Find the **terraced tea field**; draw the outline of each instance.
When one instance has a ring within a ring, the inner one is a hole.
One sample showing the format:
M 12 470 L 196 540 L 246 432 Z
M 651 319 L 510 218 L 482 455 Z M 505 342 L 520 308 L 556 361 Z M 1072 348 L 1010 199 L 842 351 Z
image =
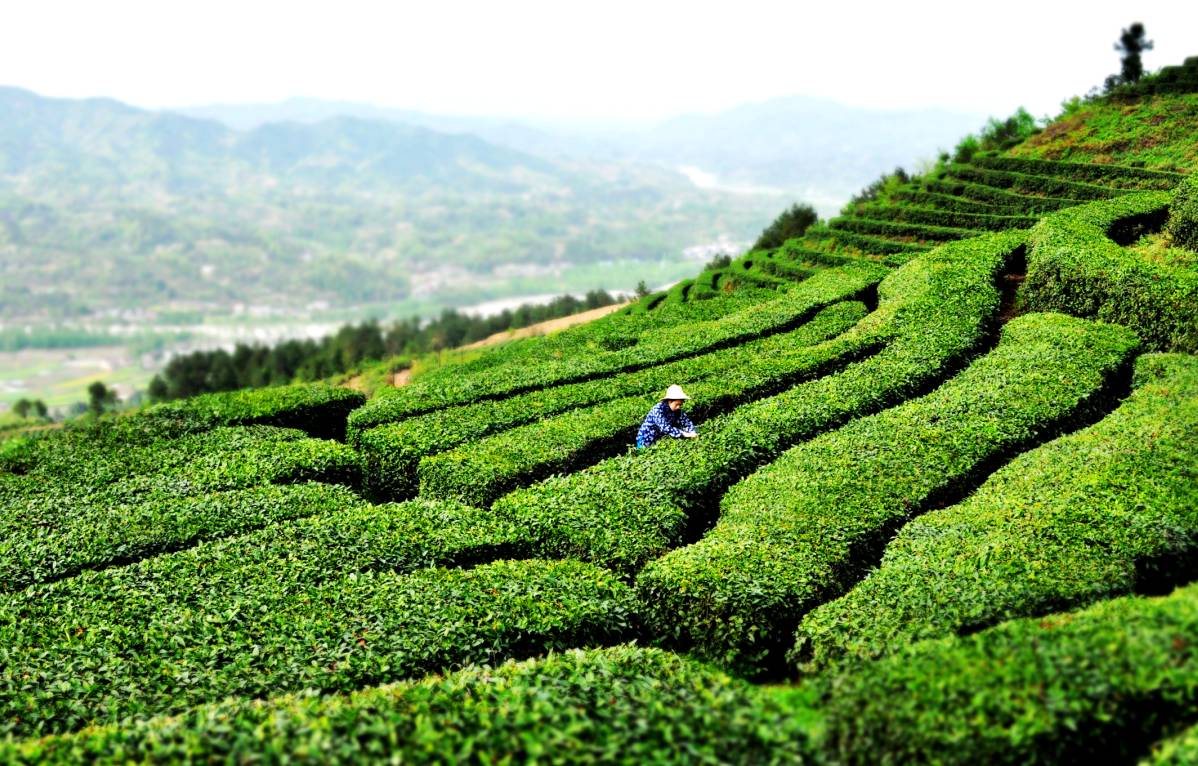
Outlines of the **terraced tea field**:
M 0 761 L 19 763 L 582 763 L 1193 763 L 1198 722 L 1198 290 L 1198 176 L 1140 166 L 1028 158 L 1017 149 L 940 167 L 773 250 L 753 252 L 594 322 L 547 336 L 517 340 L 366 399 L 353 391 L 311 384 L 201 397 L 93 425 L 0 441 Z M 684 385 L 701 437 L 632 449 L 639 420 L 671 382 Z

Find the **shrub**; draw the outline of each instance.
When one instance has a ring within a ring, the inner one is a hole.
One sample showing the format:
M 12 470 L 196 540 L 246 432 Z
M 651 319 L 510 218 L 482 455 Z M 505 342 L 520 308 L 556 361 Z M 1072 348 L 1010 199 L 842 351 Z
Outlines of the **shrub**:
M 1147 192 L 1109 201 L 1093 203 L 1047 217 L 1032 230 L 1026 280 L 1021 291 L 1021 301 L 1029 310 L 1054 310 L 1126 325 L 1136 330 L 1151 350 L 1192 352 L 1198 350 L 1198 273 L 1182 268 L 1151 262 L 1123 249 L 1111 237 L 1112 231 L 1131 241 L 1145 227 L 1163 224 L 1169 199 L 1168 194 Z
M 1081 200 L 1058 197 L 1025 194 L 981 183 L 968 182 L 953 178 L 926 180 L 923 185 L 927 192 L 979 201 L 998 206 L 1004 212 L 1010 214 L 1024 214 L 1058 210 L 1078 204 Z
M 166 493 L 135 500 L 118 499 L 101 492 L 80 496 L 52 491 L 9 498 L 0 518 L 9 533 L 0 543 L 0 592 L 18 590 L 39 582 L 47 582 L 75 575 L 81 571 L 128 563 L 165 552 L 184 549 L 205 540 L 244 533 L 272 522 L 325 513 L 362 503 L 346 488 L 317 484 L 300 484 L 291 486 L 261 486 L 222 492 L 176 497 Z
M 159 405 L 146 411 L 141 417 L 194 419 L 209 425 L 244 425 L 259 424 L 301 429 L 314 437 L 344 440 L 346 420 L 350 412 L 366 403 L 365 396 L 358 392 L 320 383 L 309 383 L 203 395 L 173 403 Z
M 1192 722 L 1198 699 L 1198 653 L 1193 652 L 1192 637 L 1198 634 L 1198 588 L 1191 585 L 1166 598 L 1124 598 L 1105 602 L 1079 612 L 1013 621 L 961 639 L 923 641 L 883 660 L 846 670 L 829 681 L 825 709 L 827 758 L 846 764 L 942 763 L 947 764 L 1040 764 L 1129 762 L 1162 736 Z
M 1055 315 L 1025 315 L 1007 324 L 999 347 L 930 394 L 868 418 L 860 419 L 788 452 L 729 491 L 722 500 L 719 522 L 697 543 L 671 552 L 645 568 L 636 581 L 648 630 L 669 643 L 691 648 L 695 653 L 750 673 L 774 669 L 802 613 L 847 590 L 893 533 L 905 520 L 947 498 L 960 496 L 999 461 L 1076 422 L 1092 417 L 1109 383 L 1127 363 L 1138 342 L 1126 329 Z
M 1169 218 L 1167 229 L 1175 245 L 1198 253 L 1198 174 L 1188 178 L 1176 188 L 1169 209 Z
M 1095 425 L 1020 456 L 998 472 L 964 503 L 930 513 L 906 526 L 887 547 L 881 566 L 845 596 L 810 612 L 799 626 L 796 656 L 820 667 L 841 656 L 872 657 L 896 650 L 915 640 L 973 631 L 1012 618 L 1076 607 L 1098 599 L 1170 587 L 1193 572 L 1191 561 L 1198 551 L 1198 488 L 1189 469 L 1198 462 L 1198 358 L 1152 355 L 1139 358 L 1136 391 L 1113 413 Z
M 968 165 L 952 165 L 947 169 L 951 178 L 1010 190 L 1016 193 L 1079 200 L 1107 199 L 1120 195 L 1122 191 L 1109 187 L 1009 171 L 992 170 L 984 167 Z
M 1038 221 L 1038 217 L 1022 215 L 1000 215 L 940 208 L 936 206 L 924 207 L 897 204 L 891 205 L 869 204 L 860 207 L 855 213 L 867 219 L 908 222 L 930 226 L 972 230 L 971 235 L 978 234 L 979 230 L 998 231 L 1013 229 L 1029 228 Z
M 1163 171 L 1116 165 L 1056 161 L 1037 159 L 984 155 L 975 158 L 973 164 L 979 167 L 1031 175 L 1058 178 L 1087 183 L 1104 185 L 1125 190 L 1154 190 L 1163 191 L 1172 189 L 1185 177 L 1179 174 Z
M 807 235 L 810 240 L 835 247 L 845 247 L 855 251 L 883 255 L 896 255 L 908 256 L 929 250 L 929 245 L 919 243 L 901 242 L 843 230 L 821 227 L 813 227 Z M 895 260 L 894 265 L 905 263 L 908 257 Z
M 650 390 L 564 414 L 489 437 L 421 460 L 419 466 L 420 492 L 423 496 L 450 498 L 477 505 L 488 505 L 505 492 L 549 475 L 574 470 L 631 447 L 635 442 L 636 430 L 647 412 L 659 401 L 663 385 Z M 797 339 L 789 336 L 775 337 L 780 341 L 753 345 L 758 354 L 744 354 L 738 364 L 706 372 L 701 364 L 690 365 L 690 375 L 672 378 L 670 382 L 683 383 L 693 398 L 688 410 L 691 417 L 701 422 L 746 402 L 778 392 L 802 380 L 813 378 L 846 364 L 872 350 L 868 344 L 832 341 L 814 346 L 786 343 Z M 807 335 L 816 337 L 827 334 L 817 325 Z
M 572 651 L 490 669 L 472 667 L 446 675 L 331 697 L 296 695 L 263 702 L 230 701 L 189 711 L 181 716 L 89 730 L 81 734 L 0 746 L 0 759 L 24 762 L 73 763 L 82 757 L 96 764 L 179 761 L 362 764 L 388 760 L 405 763 L 503 763 L 544 762 L 580 764 L 716 764 L 731 758 L 743 763 L 790 764 L 802 762 L 807 739 L 791 717 L 769 694 L 717 671 L 669 653 L 621 645 L 610 649 Z
M 829 227 L 836 232 L 851 232 L 873 236 L 903 238 L 915 241 L 946 241 L 966 238 L 983 233 L 973 229 L 881 220 L 874 220 L 858 215 L 834 219 L 829 222 Z
M 655 330 L 647 323 L 634 344 L 612 351 L 601 351 L 592 346 L 561 354 L 561 358 L 545 358 L 543 346 L 536 354 L 524 355 L 509 351 L 490 360 L 487 367 L 461 369 L 451 366 L 438 376 L 428 376 L 356 412 L 350 420 L 351 429 L 361 429 L 461 403 L 513 395 L 529 390 L 594 379 L 622 371 L 632 371 L 737 344 L 767 334 L 788 330 L 806 321 L 820 309 L 841 300 L 854 299 L 868 292 L 885 274 L 885 268 L 863 262 L 819 273 L 770 301 L 758 303 L 718 319 L 674 324 Z M 649 323 L 656 311 L 630 318 Z M 592 344 L 602 338 L 594 328 L 588 336 Z M 604 332 L 612 332 L 620 325 L 608 324 Z M 699 304 L 689 302 L 678 306 L 691 307 Z
M 999 304 L 994 284 L 1006 258 L 1022 244 L 1022 233 L 988 236 L 944 246 L 896 271 L 879 285 L 879 307 L 841 340 L 867 347 L 890 342 L 881 352 L 838 373 L 738 409 L 704 425 L 700 439 L 669 442 L 605 461 L 574 475 L 553 478 L 501 498 L 492 509 L 528 531 L 540 555 L 580 557 L 629 574 L 681 542 L 690 530 L 700 530 L 723 489 L 799 441 L 834 427 L 851 418 L 889 406 L 941 379 L 984 339 Z
M 48 433 L 30 442 L 22 451 L 21 473 L 39 479 L 44 487 L 60 492 L 84 495 L 101 490 L 111 501 L 136 500 L 140 495 L 160 493 L 180 495 L 246 487 L 264 483 L 284 483 L 310 480 L 356 485 L 360 482 L 361 460 L 354 450 L 335 442 L 307 438 L 302 431 L 266 426 L 224 427 L 170 437 L 151 429 L 149 437 L 141 428 L 67 430 Z
M 1198 761 L 1198 725 L 1194 725 L 1175 736 L 1155 744 L 1150 755 L 1139 762 L 1145 766 L 1191 766 Z
M 788 239 L 801 237 L 807 229 L 819 219 L 815 211 L 810 205 L 796 203 L 789 208 L 785 210 L 768 226 L 764 229 L 751 250 L 756 251 L 779 247 Z
M 825 309 L 796 330 L 671 363 L 588 382 L 556 387 L 499 400 L 448 408 L 368 430 L 358 437 L 358 445 L 367 461 L 367 486 L 376 497 L 401 498 L 415 494 L 418 485 L 417 466 L 422 458 L 482 439 L 486 436 L 561 413 L 631 395 L 642 397 L 648 392 L 658 392 L 679 381 L 707 379 L 752 363 L 757 357 L 775 355 L 790 349 L 818 343 L 846 330 L 865 313 L 861 303 L 838 303 Z M 636 424 L 612 420 L 617 431 Z M 574 427 L 570 432 L 583 436 L 582 428 Z M 635 421 L 644 412 L 632 415 Z
M 467 569 L 419 569 L 407 575 L 383 570 L 389 551 L 366 572 L 336 566 L 338 555 L 324 555 L 321 579 L 303 577 L 307 563 L 298 558 L 255 560 L 252 552 L 239 545 L 197 570 L 196 557 L 163 556 L 135 566 L 94 573 L 0 598 L 0 645 L 4 646 L 6 668 L 19 668 L 19 673 L 0 673 L 0 733 L 21 737 L 67 732 L 86 726 L 184 710 L 231 696 L 257 697 L 304 689 L 341 691 L 462 666 L 622 640 L 628 636 L 635 602 L 629 589 L 608 573 L 580 562 L 503 561 Z M 364 564 L 351 539 L 342 538 L 350 559 Z M 405 547 L 404 539 L 395 535 L 392 547 Z

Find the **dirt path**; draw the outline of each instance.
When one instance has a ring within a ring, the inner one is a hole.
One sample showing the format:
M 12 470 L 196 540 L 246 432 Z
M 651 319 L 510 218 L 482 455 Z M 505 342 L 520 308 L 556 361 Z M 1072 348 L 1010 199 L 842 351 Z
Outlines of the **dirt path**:
M 595 320 L 624 307 L 628 303 L 618 303 L 584 312 L 539 323 L 515 330 L 502 331 L 479 341 L 459 347 L 459 350 L 469 350 L 491 346 L 508 341 L 547 334 L 573 326 Z

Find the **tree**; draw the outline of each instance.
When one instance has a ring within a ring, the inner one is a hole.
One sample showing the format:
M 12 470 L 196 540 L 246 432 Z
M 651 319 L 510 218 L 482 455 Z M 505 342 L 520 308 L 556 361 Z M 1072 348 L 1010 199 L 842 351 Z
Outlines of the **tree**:
M 643 298 L 651 293 L 644 280 L 640 280 L 636 286 L 635 291 L 636 298 Z
M 1124 83 L 1134 83 L 1139 81 L 1143 75 L 1143 68 L 1140 54 L 1145 51 L 1152 50 L 1155 42 L 1145 39 L 1146 32 L 1143 23 L 1135 22 L 1122 31 L 1119 41 L 1115 44 L 1114 49 L 1122 54 L 1120 80 Z
M 796 203 L 784 211 L 763 231 L 752 249 L 756 250 L 776 248 L 784 244 L 786 240 L 802 236 L 808 228 L 819 219 L 811 205 Z
M 39 400 L 34 400 L 32 404 L 35 415 L 40 418 L 47 418 L 49 413 L 47 406 L 42 400 L 38 399 Z
M 96 381 L 89 385 L 88 390 L 89 397 L 88 410 L 97 416 L 116 403 L 117 400 L 115 391 L 107 388 L 101 381 Z
M 23 419 L 28 417 L 30 411 L 34 404 L 27 399 L 23 398 L 17 401 L 13 406 L 13 412 L 19 417 Z

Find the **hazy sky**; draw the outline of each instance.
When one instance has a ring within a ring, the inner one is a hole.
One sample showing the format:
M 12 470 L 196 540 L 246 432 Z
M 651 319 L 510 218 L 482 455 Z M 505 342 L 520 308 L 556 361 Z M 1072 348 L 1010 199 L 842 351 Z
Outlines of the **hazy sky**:
M 437 112 L 573 119 L 646 120 L 791 94 L 828 97 L 850 104 L 875 107 L 938 107 L 1003 116 L 1022 104 L 1036 114 L 1055 113 L 1062 98 L 1085 91 L 1119 68 L 1112 46 L 1123 26 L 1142 20 L 1157 47 L 1143 58 L 1150 69 L 1198 54 L 1198 1 L 1147 1 L 859 2 L 812 4 L 780 1 L 670 2 L 637 1 L 569 2 L 427 0 L 416 2 L 206 0 L 202 2 L 97 0 L 6 3 L 0 34 L 0 82 L 55 96 L 107 96 L 145 107 L 279 100 L 297 95 L 356 101 Z

